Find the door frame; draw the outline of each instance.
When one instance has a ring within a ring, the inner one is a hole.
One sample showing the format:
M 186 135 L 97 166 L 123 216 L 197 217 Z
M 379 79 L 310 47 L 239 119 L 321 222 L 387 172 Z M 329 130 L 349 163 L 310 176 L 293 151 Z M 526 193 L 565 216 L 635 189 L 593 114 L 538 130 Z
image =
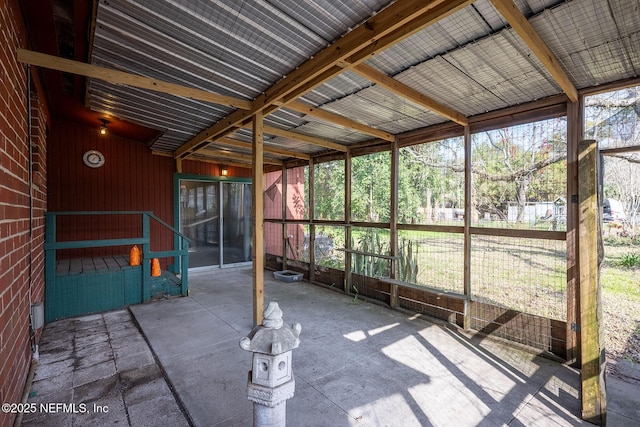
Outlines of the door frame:
M 252 184 L 252 179 L 243 177 L 231 177 L 213 176 L 193 174 L 177 173 L 173 173 L 173 198 L 174 228 L 180 231 L 180 194 L 180 184 L 181 180 L 217 183 L 233 183 Z M 220 255 L 217 265 L 198 267 L 195 268 L 199 269 L 222 268 L 242 265 L 250 265 L 252 261 L 230 264 L 223 264 L 223 257 L 224 245 L 221 237 L 220 241 Z M 174 271 L 180 271 L 180 257 L 174 258 Z M 222 202 L 222 189 L 220 184 L 219 186 L 218 197 L 220 202 Z M 218 203 L 221 217 L 222 203 Z M 220 230 L 220 237 L 222 235 L 223 230 Z M 224 217 L 223 222 L 224 225 Z

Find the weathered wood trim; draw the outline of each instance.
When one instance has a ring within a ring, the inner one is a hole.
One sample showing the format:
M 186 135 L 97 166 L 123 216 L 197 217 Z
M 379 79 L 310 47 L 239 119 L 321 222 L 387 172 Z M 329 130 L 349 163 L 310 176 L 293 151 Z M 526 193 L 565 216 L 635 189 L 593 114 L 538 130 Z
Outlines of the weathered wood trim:
M 601 290 L 599 282 L 598 231 L 598 161 L 597 142 L 593 140 L 586 140 L 579 143 L 578 167 L 579 189 L 579 221 L 578 225 L 580 238 L 579 249 L 580 310 L 581 360 L 581 385 L 582 419 L 597 425 L 605 425 L 606 409 L 605 366 L 606 365 L 603 334 Z
M 579 274 L 578 251 L 579 239 L 577 226 L 578 222 L 578 144 L 582 137 L 582 126 L 581 113 L 582 107 L 581 103 L 568 103 L 567 116 L 567 202 L 567 224 L 566 239 L 567 261 L 567 294 L 566 357 L 567 362 L 577 367 L 581 365 L 580 352 L 580 335 L 577 331 L 575 326 L 579 324 L 579 306 L 580 302 L 579 287 Z

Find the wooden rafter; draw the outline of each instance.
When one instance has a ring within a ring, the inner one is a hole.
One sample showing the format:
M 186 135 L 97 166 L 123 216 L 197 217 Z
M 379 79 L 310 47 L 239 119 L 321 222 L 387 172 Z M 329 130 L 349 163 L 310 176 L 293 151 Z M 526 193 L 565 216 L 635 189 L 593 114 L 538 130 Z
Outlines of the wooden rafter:
M 348 151 L 345 145 L 340 144 L 320 138 L 307 135 L 291 131 L 281 129 L 276 127 L 270 126 L 264 126 L 264 131 L 265 133 L 287 138 L 301 141 L 321 147 L 343 152 Z
M 220 150 L 218 149 L 206 149 L 200 151 L 200 154 L 213 158 L 237 160 L 251 162 L 253 157 L 249 154 L 243 154 Z M 265 158 L 264 161 L 265 164 L 277 165 L 281 166 L 282 162 L 278 160 Z
M 310 144 L 338 151 L 346 152 L 348 148 L 344 145 L 320 138 L 307 135 L 271 126 L 263 126 L 263 130 L 265 134 L 273 135 L 306 142 Z M 244 127 L 251 128 L 251 124 L 244 126 Z
M 239 99 L 215 93 L 146 77 L 71 60 L 23 49 L 17 49 L 17 55 L 18 61 L 31 65 L 98 79 L 110 83 L 135 87 L 197 100 L 205 101 L 240 109 L 251 109 L 251 101 Z
M 353 71 L 382 87 L 398 95 L 411 101 L 436 113 L 463 126 L 468 125 L 468 120 L 464 115 L 438 102 L 385 74 L 363 63 L 361 63 L 352 68 Z
M 395 141 L 395 137 L 393 134 L 367 126 L 337 114 L 329 112 L 305 103 L 298 101 L 293 101 L 287 104 L 286 103 L 286 108 L 318 119 L 360 132 L 391 142 Z
M 394 31 L 367 45 L 343 60 L 337 61 L 333 67 L 320 74 L 316 77 L 308 80 L 295 91 L 282 98 L 283 105 L 290 102 L 308 92 L 347 69 L 365 61 L 390 46 L 432 24 L 471 4 L 474 0 L 447 0 L 420 15 Z
M 205 101 L 242 109 L 251 109 L 251 101 L 226 96 L 190 87 L 166 82 L 129 73 L 44 54 L 23 49 L 18 49 L 18 60 L 27 64 L 97 79 L 111 83 L 141 88 L 192 99 Z M 335 114 L 331 113 L 301 102 L 292 102 L 287 108 L 332 123 L 383 139 L 393 141 L 394 137 L 392 134 L 373 128 Z
M 578 102 L 578 94 L 577 90 L 563 69 L 555 55 L 542 39 L 512 0 L 490 0 L 494 6 L 527 45 L 549 72 L 567 96 L 571 102 Z
M 269 153 L 281 155 L 305 160 L 309 160 L 310 156 L 306 154 L 264 145 L 264 152 Z M 252 144 L 248 142 L 245 142 L 225 137 L 219 139 L 214 142 L 229 146 L 247 149 L 248 150 L 252 150 Z M 211 143 L 208 147 L 212 147 Z
M 247 163 L 230 161 L 227 159 L 208 158 L 202 157 L 198 157 L 188 160 L 194 160 L 199 162 L 208 163 L 219 165 L 223 165 L 247 169 L 251 169 L 253 164 Z
M 344 71 L 337 64 L 352 57 L 356 57 L 362 51 L 366 52 L 359 61 L 363 61 L 372 55 L 411 35 L 422 28 L 437 21 L 472 2 L 472 0 L 407 0 L 392 4 L 324 49 L 269 88 L 259 97 L 253 101 L 252 106 L 248 111 L 238 110 L 206 129 L 184 144 L 175 151 L 175 157 L 183 157 L 207 144 L 210 139 L 214 140 L 228 134 L 240 123 L 244 122 L 258 112 L 270 112 L 277 107 L 272 104 L 282 102 L 291 102 L 315 86 L 310 87 L 308 83 L 313 82 L 316 86 Z M 352 59 L 349 63 L 357 63 Z M 323 80 L 317 79 L 321 76 Z

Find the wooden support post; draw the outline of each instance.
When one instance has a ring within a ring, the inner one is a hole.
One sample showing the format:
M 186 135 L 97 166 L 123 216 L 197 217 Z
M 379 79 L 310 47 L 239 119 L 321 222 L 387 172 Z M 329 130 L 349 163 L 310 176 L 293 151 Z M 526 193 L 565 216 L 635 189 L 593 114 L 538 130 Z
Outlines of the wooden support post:
M 176 172 L 178 173 L 182 173 L 182 158 L 176 158 Z
M 391 200 L 390 213 L 390 254 L 393 258 L 391 260 L 391 267 L 390 276 L 393 280 L 398 278 L 398 237 L 398 199 L 399 177 L 399 154 L 398 139 L 396 138 L 391 144 L 391 169 L 390 196 Z M 398 290 L 397 286 L 392 286 L 390 290 L 390 306 L 395 309 L 398 305 Z
M 464 233 L 464 267 L 463 278 L 464 294 L 467 298 L 464 306 L 463 327 L 465 330 L 469 330 L 471 326 L 470 302 L 471 298 L 471 237 L 470 230 L 473 213 L 474 205 L 472 201 L 473 187 L 472 179 L 471 144 L 471 132 L 469 126 L 464 126 L 465 171 L 464 169 L 465 186 L 464 190 L 465 196 Z
M 352 257 L 353 255 L 349 250 L 353 249 L 351 245 L 352 241 L 352 229 L 350 225 L 351 219 L 351 201 L 352 179 L 352 163 L 351 150 L 348 146 L 345 156 L 345 184 L 344 188 L 345 192 L 344 197 L 344 217 L 346 226 L 345 233 L 345 255 L 345 277 L 344 290 L 346 294 L 351 295 L 352 285 Z
M 576 325 L 580 324 L 579 317 L 579 306 L 580 302 L 579 285 L 578 245 L 579 243 L 578 228 L 578 144 L 583 135 L 580 103 L 574 103 L 568 102 L 567 107 L 567 224 L 566 239 L 567 261 L 567 289 L 566 294 L 567 302 L 566 337 L 566 361 L 576 367 L 580 367 L 580 335 L 577 331 Z
M 263 160 L 263 115 L 261 111 L 254 115 L 253 122 L 253 142 L 252 152 L 253 174 L 253 201 L 252 205 L 254 225 L 253 229 L 253 314 L 254 326 L 262 324 L 264 307 L 264 227 L 263 223 L 264 215 L 264 206 L 263 191 L 264 183 Z
M 578 171 L 579 175 L 579 237 L 580 321 L 578 326 L 581 337 L 581 365 L 582 419 L 597 425 L 605 425 L 606 413 L 605 366 L 605 355 L 603 333 L 601 294 L 599 282 L 598 247 L 599 243 L 598 222 L 598 154 L 596 140 L 586 140 L 579 143 Z
M 398 291 L 399 289 L 398 284 L 390 284 L 390 307 L 393 309 L 397 309 L 399 300 L 398 295 L 399 295 Z
M 313 158 L 309 158 L 309 208 L 310 212 L 309 219 L 309 279 L 312 283 L 315 279 L 315 226 L 313 223 L 315 215 L 315 202 L 314 204 L 315 192 L 314 188 L 315 184 L 314 163 Z
M 288 227 L 286 223 L 287 216 L 288 190 L 288 180 L 287 169 L 283 161 L 282 170 L 282 180 L 281 178 L 282 186 L 282 239 L 283 237 L 282 246 L 282 270 L 287 270 L 287 263 L 288 253 L 287 249 L 288 245 Z

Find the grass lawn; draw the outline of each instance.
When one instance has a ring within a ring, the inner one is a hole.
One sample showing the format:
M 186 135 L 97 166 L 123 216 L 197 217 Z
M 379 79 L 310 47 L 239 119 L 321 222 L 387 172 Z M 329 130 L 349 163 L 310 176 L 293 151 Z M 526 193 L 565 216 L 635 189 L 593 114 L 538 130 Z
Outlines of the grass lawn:
M 608 356 L 620 360 L 625 360 L 635 363 L 640 363 L 640 243 L 633 243 L 631 239 L 605 238 L 605 258 L 601 269 L 600 280 L 602 288 L 602 305 L 605 328 L 605 346 Z
M 560 320 L 566 320 L 566 245 L 565 241 L 473 235 L 471 243 L 471 290 L 474 299 L 529 313 Z M 461 233 L 414 231 L 400 230 L 399 235 L 400 248 L 411 240 L 413 258 L 418 265 L 417 284 L 464 294 L 464 239 Z M 605 260 L 601 272 L 603 299 L 606 305 L 607 296 L 619 297 L 640 308 L 640 244 L 634 244 L 631 239 L 607 238 L 605 242 Z M 375 230 L 379 235 L 380 248 L 373 242 L 365 246 L 366 252 L 379 253 L 388 253 L 389 243 L 389 234 L 387 230 Z M 344 237 L 339 227 L 324 229 L 333 238 L 335 247 L 344 247 Z M 344 253 L 336 251 L 328 259 L 327 267 L 344 268 Z M 367 238 L 364 229 L 356 229 L 352 235 L 358 249 Z M 367 257 L 366 262 L 374 262 L 373 257 Z M 636 316 L 635 321 L 640 320 L 640 316 Z

